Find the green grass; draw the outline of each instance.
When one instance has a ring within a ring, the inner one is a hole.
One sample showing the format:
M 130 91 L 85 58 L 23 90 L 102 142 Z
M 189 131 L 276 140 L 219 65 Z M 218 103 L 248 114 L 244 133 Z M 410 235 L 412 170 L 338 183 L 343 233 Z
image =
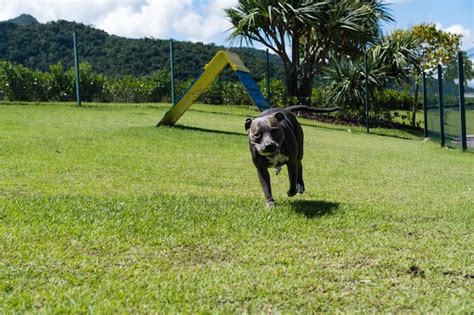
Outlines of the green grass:
M 239 313 L 378 312 L 471 313 L 474 308 L 474 158 L 472 154 L 439 147 L 398 131 L 382 131 L 383 135 L 367 135 L 362 130 L 326 125 L 305 127 L 305 157 L 303 161 L 307 191 L 303 196 L 286 198 L 287 182 L 286 172 L 272 179 L 277 206 L 267 210 L 251 159 L 243 126 L 244 116 L 190 110 L 181 119 L 179 128 L 155 128 L 156 124 L 168 107 L 164 105 L 90 105 L 82 108 L 61 104 L 13 105 L 0 105 L 0 313 Z

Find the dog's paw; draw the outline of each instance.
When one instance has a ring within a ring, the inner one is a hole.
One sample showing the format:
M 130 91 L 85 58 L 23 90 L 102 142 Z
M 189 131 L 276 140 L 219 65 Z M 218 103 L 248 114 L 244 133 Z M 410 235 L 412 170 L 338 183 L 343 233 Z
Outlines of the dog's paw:
M 290 189 L 287 193 L 288 196 L 291 197 L 296 195 L 297 191 L 298 190 L 292 190 Z
M 305 189 L 304 185 L 300 184 L 297 184 L 297 191 L 300 195 L 301 194 L 305 191 Z
M 274 206 L 275 204 L 275 202 L 272 198 L 270 201 L 269 199 L 266 203 L 266 206 L 269 208 Z
M 274 166 L 275 174 L 275 175 L 279 175 L 280 171 L 281 173 L 282 167 L 280 166 L 276 166 L 275 168 Z

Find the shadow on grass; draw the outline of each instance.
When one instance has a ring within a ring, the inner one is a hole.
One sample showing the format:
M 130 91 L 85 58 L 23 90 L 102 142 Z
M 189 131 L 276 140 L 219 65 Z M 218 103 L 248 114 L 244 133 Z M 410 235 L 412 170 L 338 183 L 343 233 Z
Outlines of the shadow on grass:
M 176 128 L 184 130 L 197 131 L 204 132 L 221 134 L 232 135 L 242 136 L 247 137 L 247 135 L 246 133 L 242 133 L 227 131 L 210 129 L 197 127 L 187 126 L 181 125 L 177 125 L 172 128 Z
M 385 129 L 383 128 L 370 128 L 370 134 L 379 136 L 395 138 L 407 140 L 414 140 L 418 138 L 420 139 L 423 138 L 423 130 L 418 128 L 413 128 L 408 127 L 404 128 L 385 128 L 386 132 L 381 131 L 376 129 Z M 366 129 L 361 125 L 345 125 L 337 124 L 319 125 L 313 124 L 306 122 L 302 122 L 301 125 L 310 127 L 336 131 L 346 132 L 347 133 L 350 128 L 350 133 L 367 134 Z M 400 134 L 396 134 L 396 132 L 405 132 L 407 135 Z M 395 132 L 390 133 L 392 129 Z
M 339 208 L 340 203 L 331 202 L 316 200 L 295 200 L 290 203 L 290 205 L 295 211 L 297 213 L 304 215 L 306 218 L 311 219 L 316 217 L 320 217 L 330 215 L 335 213 Z

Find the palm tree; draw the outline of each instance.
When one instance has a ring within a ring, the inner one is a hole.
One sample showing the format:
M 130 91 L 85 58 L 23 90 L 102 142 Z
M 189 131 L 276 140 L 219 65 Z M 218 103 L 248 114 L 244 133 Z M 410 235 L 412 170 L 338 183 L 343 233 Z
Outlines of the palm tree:
M 286 79 L 287 96 L 296 97 L 300 103 L 310 104 L 311 93 L 314 77 L 326 66 L 330 56 L 337 55 L 355 56 L 361 53 L 364 46 L 378 37 L 380 28 L 379 20 L 392 20 L 381 0 L 291 0 L 287 1 L 265 0 L 239 0 L 236 7 L 227 9 L 226 13 L 233 26 L 228 39 L 234 42 L 239 39 L 250 44 L 257 42 L 262 44 L 277 54 L 283 61 Z
M 383 88 L 386 83 L 395 81 L 400 84 L 410 79 L 412 72 L 412 65 L 416 63 L 418 57 L 416 49 L 418 42 L 410 33 L 396 33 L 391 35 L 383 36 L 368 49 L 367 56 L 367 67 L 369 91 L 374 92 L 379 89 Z M 365 73 L 363 56 L 354 60 L 343 58 L 333 58 L 331 61 L 331 67 L 327 70 L 331 82 L 327 88 L 328 98 L 337 105 L 345 106 L 350 105 L 362 106 L 365 95 Z

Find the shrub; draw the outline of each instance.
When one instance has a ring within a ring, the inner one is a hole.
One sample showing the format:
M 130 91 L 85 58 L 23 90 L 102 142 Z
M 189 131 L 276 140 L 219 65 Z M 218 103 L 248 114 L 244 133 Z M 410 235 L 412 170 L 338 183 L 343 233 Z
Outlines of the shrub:
M 59 101 L 72 101 L 75 97 L 75 92 L 73 88 L 74 82 L 73 78 L 69 75 L 65 73 L 63 66 L 60 64 L 50 65 L 50 70 L 47 74 L 48 81 L 48 91 L 49 99 Z
M 150 89 L 149 101 L 154 102 L 165 102 L 171 100 L 171 78 L 169 73 L 164 69 L 159 71 L 152 74 L 148 79 L 150 85 L 151 91 Z
M 112 97 L 112 102 L 129 102 L 133 103 L 146 102 L 150 101 L 150 97 L 152 89 L 151 84 L 142 79 L 136 78 L 131 76 L 127 76 L 122 78 L 111 80 L 110 89 L 110 93 Z
M 81 99 L 84 101 L 92 101 L 99 98 L 102 92 L 104 84 L 103 77 L 98 76 L 93 72 L 92 67 L 89 63 L 80 63 L 79 67 L 80 83 L 80 89 Z M 67 73 L 67 74 L 71 83 L 75 84 L 75 72 L 72 67 Z
M 219 80 L 215 80 L 212 84 L 210 84 L 208 88 L 204 91 L 203 92 L 198 99 L 198 102 L 201 102 L 207 104 L 220 105 L 224 104 L 224 100 L 222 96 L 223 83 Z
M 281 80 L 272 79 L 271 81 L 270 79 L 270 87 L 271 93 L 269 101 L 273 107 L 280 107 L 278 108 L 286 107 L 288 103 L 285 97 L 286 89 L 284 82 Z M 266 88 L 266 84 L 265 80 L 262 80 L 259 85 L 260 88 L 263 93 L 263 94 L 268 100 L 268 92 Z
M 41 72 L 31 70 L 21 65 L 17 65 L 7 62 L 1 62 L 0 67 L 0 93 L 9 100 L 28 101 L 44 101 L 48 100 L 48 81 L 46 75 Z
M 398 91 L 400 90 L 387 89 L 383 89 L 375 92 L 373 98 L 372 103 L 376 109 L 393 110 L 397 109 L 400 110 L 410 110 L 414 101 L 414 97 L 410 93 L 410 91 L 406 90 Z

